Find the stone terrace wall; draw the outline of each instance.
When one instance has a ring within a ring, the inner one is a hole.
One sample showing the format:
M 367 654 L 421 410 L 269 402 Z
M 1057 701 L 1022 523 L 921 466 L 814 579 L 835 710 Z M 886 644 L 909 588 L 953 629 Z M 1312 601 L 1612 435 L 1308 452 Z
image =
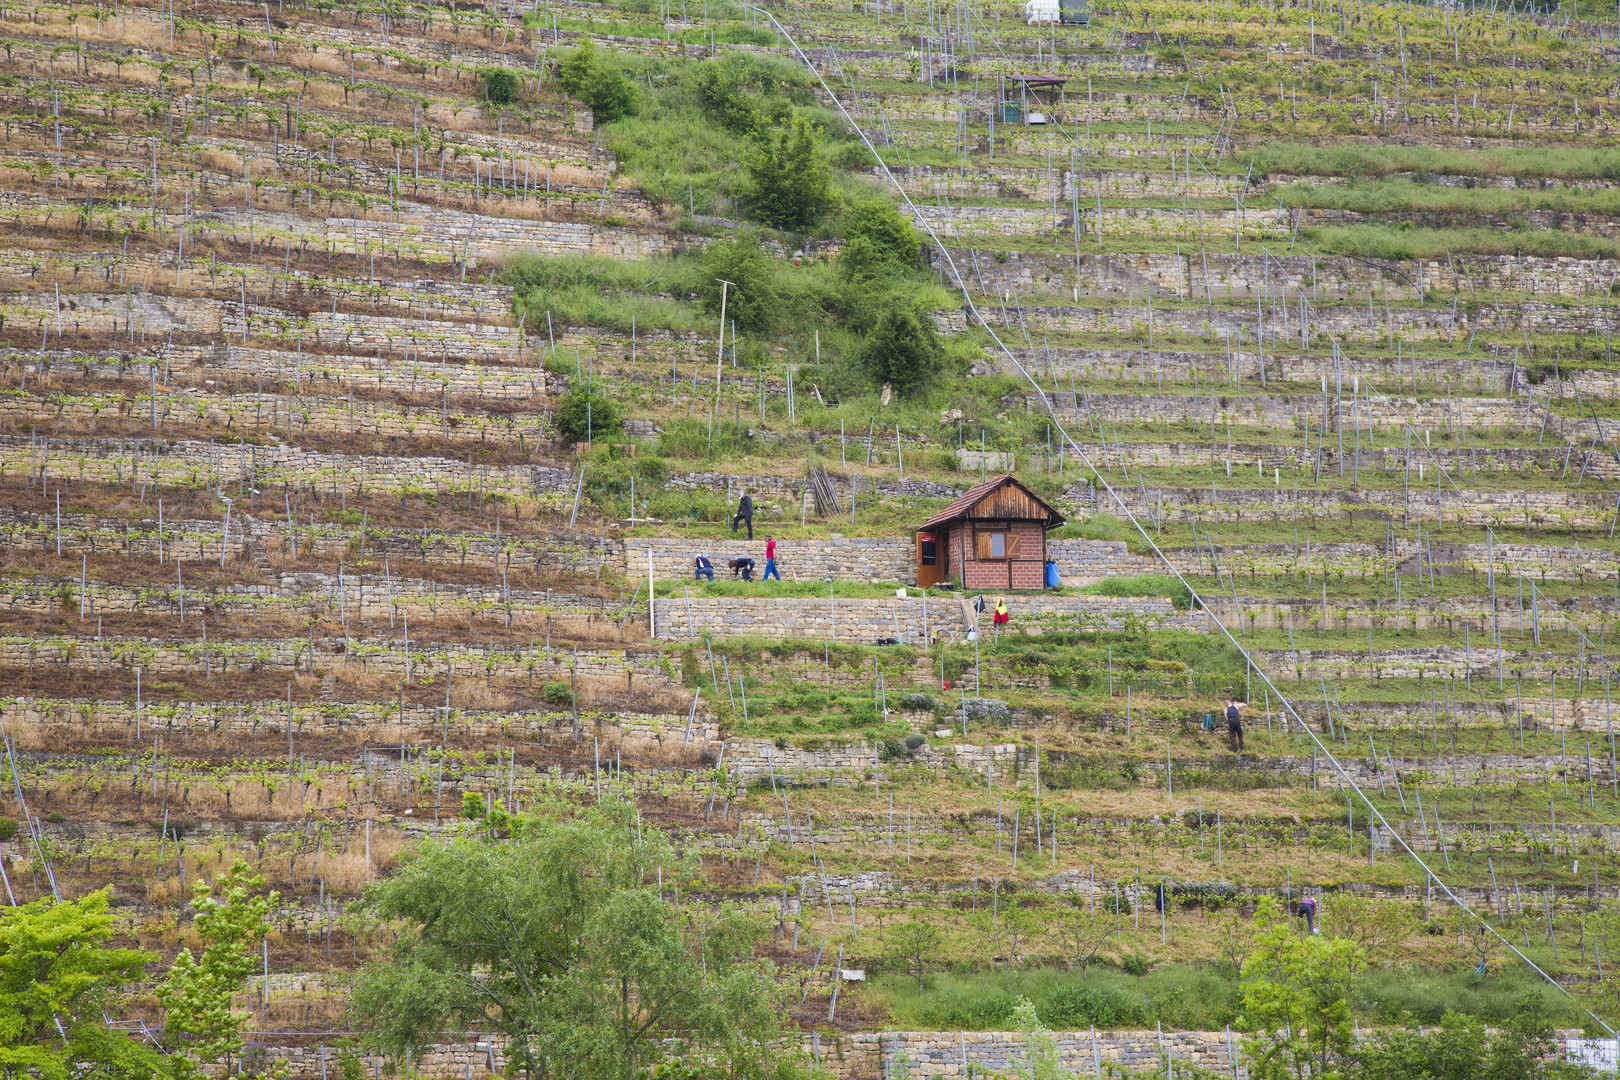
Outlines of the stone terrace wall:
M 777 563 L 784 580 L 916 583 L 916 563 L 914 539 L 910 535 L 895 537 L 834 537 L 827 539 L 798 539 L 778 542 Z M 643 543 L 629 539 L 619 551 L 614 564 L 633 580 L 643 579 L 647 570 L 647 549 L 651 546 L 653 572 L 659 580 L 693 580 L 695 556 L 706 555 L 716 566 L 716 579 L 730 576 L 724 562 L 741 555 L 755 558 L 759 575 L 764 569 L 764 528 L 756 521 L 756 539 L 692 540 L 665 537 Z M 1153 561 L 1130 554 L 1122 541 L 1048 540 L 1048 556 L 1058 564 L 1064 583 L 1089 582 L 1108 575 L 1150 573 Z
M 1200 299 L 1215 296 L 1253 296 L 1263 288 L 1307 291 L 1312 300 L 1338 299 L 1375 290 L 1391 300 L 1417 301 L 1423 288 L 1492 294 L 1507 293 L 1573 297 L 1605 292 L 1620 270 L 1620 260 L 1476 256 L 1411 264 L 1405 281 L 1388 278 L 1375 266 L 1346 258 L 1329 256 L 1222 254 L 1183 251 L 1180 255 L 1169 253 L 1080 254 L 1080 289 L 1082 296 L 1163 295 Z M 982 253 L 975 269 L 971 250 L 952 247 L 952 257 L 968 282 L 988 294 L 1069 294 L 1075 283 L 1073 258 L 1012 251 L 1004 264 Z M 1060 209 L 1069 201 L 1070 176 L 1064 173 L 1059 215 L 1051 222 L 1069 226 L 1070 220 Z M 1097 182 L 1088 170 L 1084 189 L 1094 194 Z M 920 174 L 918 184 L 929 189 L 930 177 Z M 1002 183 L 1017 183 L 1021 176 L 1007 175 Z M 1158 194 L 1151 188 L 1139 190 L 1144 197 Z M 1050 187 L 1043 186 L 1039 198 L 1050 197 Z
M 915 548 L 911 536 L 900 537 L 860 537 L 779 541 L 777 551 L 777 565 L 784 579 L 797 581 L 916 582 Z M 756 574 L 764 573 L 764 531 L 756 522 L 755 539 L 716 540 L 659 538 L 638 549 L 635 541 L 627 541 L 621 555 L 625 571 L 632 579 L 644 578 L 648 568 L 647 548 L 651 548 L 653 572 L 658 580 L 693 580 L 695 556 L 706 555 L 715 564 L 717 580 L 730 575 L 724 564 L 732 558 L 746 556 L 756 559 Z
M 1014 1032 L 884 1032 L 825 1037 L 819 1033 L 803 1035 L 806 1049 L 824 1070 L 845 1080 L 898 1080 L 902 1078 L 967 1077 L 968 1066 L 1017 1074 L 1029 1068 L 1024 1037 Z M 1190 1064 L 1244 1080 L 1248 1077 L 1233 1037 L 1223 1032 L 1117 1032 L 1055 1032 L 1062 1066 L 1090 1076 L 1097 1061 L 1144 1073 L 1160 1069 L 1162 1047 L 1175 1063 Z M 486 1080 L 509 1064 L 501 1039 L 472 1043 L 434 1045 L 410 1065 L 413 1074 L 432 1080 Z M 318 1047 L 269 1047 L 269 1056 L 288 1062 L 290 1080 L 325 1080 L 336 1072 L 335 1050 Z M 362 1057 L 363 1068 L 381 1067 L 382 1059 Z
M 920 643 L 936 631 L 945 631 L 958 641 L 965 631 L 959 604 L 935 598 L 837 599 L 675 597 L 658 601 L 654 637 L 683 640 L 710 632 L 723 637 L 740 636 L 827 639 L 871 644 L 881 638 L 899 637 L 903 642 Z M 1074 628 L 1076 617 L 1089 627 L 1102 620 L 1108 628 L 1119 629 L 1129 614 L 1153 626 L 1201 630 L 1207 623 L 1202 616 L 1176 610 L 1168 599 L 1080 596 L 1020 595 L 1008 604 L 1017 630 L 1038 632 L 1048 623 Z M 986 634 L 990 626 L 988 610 L 980 621 Z
M 1222 1032 L 1179 1032 L 1162 1034 L 1144 1031 L 1115 1032 L 1054 1032 L 1062 1065 L 1080 1075 L 1091 1075 L 1099 1061 L 1133 1071 L 1151 1072 L 1161 1068 L 1161 1048 L 1176 1062 L 1246 1078 L 1234 1037 Z M 966 1076 L 969 1067 L 1021 1075 L 1029 1066 L 1026 1042 L 1020 1034 L 1006 1032 L 889 1032 L 875 1035 L 875 1051 L 886 1077 Z M 852 1071 L 839 1071 L 842 1076 L 856 1076 Z

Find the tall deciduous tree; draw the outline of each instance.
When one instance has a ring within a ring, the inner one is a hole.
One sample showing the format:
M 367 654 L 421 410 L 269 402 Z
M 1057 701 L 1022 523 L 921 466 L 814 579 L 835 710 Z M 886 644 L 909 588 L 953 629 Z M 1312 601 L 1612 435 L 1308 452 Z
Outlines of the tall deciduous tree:
M 924 919 L 912 919 L 885 930 L 883 934 L 884 964 L 916 978 L 919 990 L 923 987 L 926 974 L 939 960 L 943 951 L 944 939 L 938 927 Z
M 264 884 L 264 879 L 252 873 L 246 862 L 239 860 L 211 886 L 201 881 L 194 887 L 195 928 L 204 945 L 200 957 L 183 947 L 156 995 L 165 1012 L 165 1035 L 178 1036 L 175 1055 L 170 1059 L 176 1080 L 188 1080 L 205 1075 L 203 1066 L 222 1065 L 228 1075 L 232 1062 L 243 1050 L 242 1027 L 251 1014 L 235 1012 L 231 1003 L 255 967 L 258 949 L 269 932 L 268 914 L 279 898 L 278 892 L 254 895 Z
M 41 1080 L 145 1080 L 161 1071 L 162 1059 L 155 1050 L 105 1025 L 104 1011 L 121 988 L 142 978 L 149 954 L 136 950 L 108 947 L 104 944 L 115 930 L 105 890 L 74 901 L 43 900 L 7 910 L 0 920 L 0 1068 L 10 1077 L 32 1076 Z
M 812 224 L 835 203 L 830 172 L 819 151 L 816 130 L 804 117 L 796 117 L 774 143 L 766 138 L 750 158 L 748 165 L 751 184 L 747 199 L 750 210 L 769 225 L 785 229 L 802 229 Z
M 1316 1080 L 1328 1074 L 1331 1063 L 1353 1048 L 1353 1030 L 1347 1001 L 1353 978 L 1364 962 L 1361 949 L 1349 940 L 1293 933 L 1289 918 L 1272 897 L 1261 899 L 1255 917 L 1255 940 L 1242 970 L 1243 1027 L 1253 1035 L 1245 1044 L 1252 1063 L 1249 1075 L 1257 1080 Z
M 553 816 L 528 815 L 515 820 L 511 841 L 491 840 L 483 830 L 427 847 L 399 875 L 369 888 L 361 904 L 371 913 L 405 926 L 390 961 L 363 970 L 353 1004 L 376 1047 L 395 1054 L 440 1038 L 447 1029 L 496 1031 L 503 1036 L 513 1068 L 531 1080 L 631 1078 L 657 1066 L 709 1077 L 786 1078 L 802 1072 L 802 1056 L 780 1040 L 781 990 L 751 951 L 762 924 L 744 909 L 680 909 L 666 895 L 694 868 L 678 858 L 662 834 L 637 827 L 633 807 L 612 803 L 583 812 L 560 807 Z

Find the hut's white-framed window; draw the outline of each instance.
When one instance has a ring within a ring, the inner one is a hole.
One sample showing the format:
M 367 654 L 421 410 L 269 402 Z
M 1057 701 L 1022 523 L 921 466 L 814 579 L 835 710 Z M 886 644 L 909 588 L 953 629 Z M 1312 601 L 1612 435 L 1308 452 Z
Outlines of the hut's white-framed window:
M 1020 553 L 1019 535 L 1011 529 L 1011 524 L 1007 522 L 981 523 L 975 526 L 975 558 L 980 561 L 1016 559 Z

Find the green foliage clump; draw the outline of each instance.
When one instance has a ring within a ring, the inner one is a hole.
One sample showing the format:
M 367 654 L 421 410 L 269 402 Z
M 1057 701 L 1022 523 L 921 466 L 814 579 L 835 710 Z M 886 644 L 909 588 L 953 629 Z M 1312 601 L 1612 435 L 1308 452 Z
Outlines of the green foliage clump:
M 77 900 L 57 902 L 49 898 L 10 908 L 0 924 L 0 1056 L 9 1075 L 54 1080 L 97 1077 L 136 1080 L 160 1075 L 169 1063 L 145 1045 L 107 1027 L 103 1012 L 142 980 L 149 953 L 105 945 L 118 928 L 109 910 L 109 893 L 104 889 Z M 173 1072 L 183 1075 L 177 1063 Z
M 518 97 L 522 87 L 522 77 L 516 72 L 503 66 L 492 65 L 480 67 L 478 71 L 486 101 L 494 105 L 509 105 Z
M 889 203 L 872 199 L 853 206 L 846 216 L 845 232 L 846 242 L 838 261 L 840 273 L 848 280 L 865 282 L 915 269 L 921 252 L 921 240 L 914 227 Z
M 784 80 L 781 72 L 740 52 L 730 52 L 699 65 L 693 75 L 692 81 L 705 116 L 733 134 L 747 136 L 768 128 L 785 126 L 791 117 L 792 107 L 786 96 L 780 93 Z
M 564 90 L 578 97 L 592 109 L 594 122 L 598 126 L 610 124 L 634 113 L 639 101 L 637 90 L 626 74 L 597 53 L 591 38 L 585 37 L 578 48 L 560 64 L 557 81 Z
M 752 955 L 766 924 L 758 913 L 730 904 L 676 906 L 657 882 L 688 880 L 699 869 L 695 859 L 682 859 L 658 830 L 639 827 L 633 806 L 615 802 L 580 812 L 560 802 L 512 821 L 509 842 L 475 829 L 449 841 L 430 843 L 398 875 L 369 887 L 360 905 L 371 915 L 404 926 L 391 956 L 361 971 L 352 1005 L 370 1046 L 396 1056 L 441 1040 L 446 1029 L 484 1031 L 504 1039 L 513 1073 L 593 1080 L 647 1075 L 667 1064 L 677 1076 L 748 1076 L 786 1080 L 803 1074 L 802 1053 L 781 1036 L 788 992 L 769 963 Z
M 575 385 L 564 395 L 554 418 L 557 430 L 566 439 L 576 442 L 586 442 L 611 433 L 619 428 L 621 416 L 618 403 L 594 384 Z
M 779 297 L 775 285 L 772 265 L 760 247 L 758 235 L 745 231 L 728 240 L 716 241 L 708 246 L 700 263 L 700 279 L 694 284 L 705 312 L 718 318 L 723 302 L 727 324 L 735 323 L 737 330 L 745 334 L 764 334 L 770 330 L 775 319 Z
M 233 1060 L 244 1053 L 243 1026 L 251 1014 L 234 1012 L 232 1002 L 254 968 L 260 944 L 269 933 L 268 915 L 279 899 L 279 893 L 252 895 L 264 885 L 264 878 L 253 874 L 245 862 L 238 859 L 229 871 L 219 877 L 212 887 L 201 880 L 194 887 L 195 928 L 204 945 L 201 957 L 195 957 L 189 948 L 181 948 L 156 997 L 166 1012 L 165 1038 L 176 1038 L 185 1055 L 173 1055 L 176 1080 L 198 1080 L 208 1074 L 207 1066 L 220 1065 L 228 1076 Z
M 1421 1032 L 1401 1030 L 1387 1031 L 1362 1048 L 1344 1075 L 1347 1080 L 1473 1080 L 1482 1076 L 1495 1080 L 1575 1080 L 1592 1074 L 1574 1063 L 1558 1061 L 1554 1027 L 1539 995 L 1524 997 L 1501 1030 L 1488 1036 L 1484 1020 L 1449 1011 L 1443 1015 L 1438 1029 Z
M 1041 1003 L 1037 1010 L 1041 1020 L 1050 1027 L 1058 1029 L 1071 1029 L 1095 1026 L 1105 1029 L 1115 1029 L 1140 1022 L 1143 1004 L 1115 986 L 1067 983 L 1054 988 Z
M 810 226 L 836 203 L 830 172 L 819 151 L 819 133 L 805 117 L 795 117 L 774 143 L 764 140 L 748 159 L 749 188 L 745 194 L 746 205 L 761 221 L 778 228 L 799 230 Z
M 862 350 L 863 361 L 880 381 L 890 383 L 900 394 L 911 394 L 921 389 L 940 368 L 944 359 L 944 347 L 929 315 L 904 306 L 894 306 L 882 314 Z

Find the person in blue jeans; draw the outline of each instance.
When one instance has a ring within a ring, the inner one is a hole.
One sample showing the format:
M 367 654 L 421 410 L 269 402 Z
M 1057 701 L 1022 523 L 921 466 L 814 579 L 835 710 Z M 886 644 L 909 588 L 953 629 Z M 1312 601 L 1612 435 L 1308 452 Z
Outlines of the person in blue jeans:
M 778 581 L 782 581 L 775 562 L 775 542 L 771 536 L 767 535 L 766 554 L 766 565 L 762 580 L 767 580 L 773 577 Z
M 695 580 L 705 580 L 714 581 L 714 571 L 711 560 L 701 555 L 695 558 Z

